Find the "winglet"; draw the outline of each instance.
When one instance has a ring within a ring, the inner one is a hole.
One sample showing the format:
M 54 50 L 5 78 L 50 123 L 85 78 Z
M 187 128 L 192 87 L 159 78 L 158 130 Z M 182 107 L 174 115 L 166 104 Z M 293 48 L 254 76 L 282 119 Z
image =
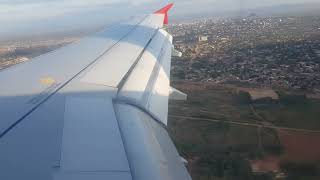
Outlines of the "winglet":
M 164 20 L 164 24 L 168 24 L 168 11 L 172 8 L 173 4 L 172 2 L 171 4 L 169 4 L 161 9 L 155 12 L 154 14 L 164 14 L 165 15 Z

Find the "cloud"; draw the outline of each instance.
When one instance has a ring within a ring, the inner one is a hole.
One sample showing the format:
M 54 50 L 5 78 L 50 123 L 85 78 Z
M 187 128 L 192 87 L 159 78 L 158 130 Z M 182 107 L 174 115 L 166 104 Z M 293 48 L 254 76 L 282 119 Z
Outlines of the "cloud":
M 0 39 L 3 37 L 9 37 L 9 35 L 19 35 L 37 33 L 42 33 L 56 31 L 72 31 L 75 29 L 88 28 L 102 25 L 106 23 L 119 20 L 136 14 L 140 14 L 152 12 L 170 2 L 175 2 L 175 8 L 171 11 L 171 16 L 182 17 L 186 17 L 193 14 L 202 13 L 226 12 L 235 10 L 284 4 L 304 3 L 313 2 L 317 2 L 320 0 L 0 0 L 0 24 L 2 24 L 0 31 Z
M 73 13 L 79 13 L 92 10 L 103 7 L 111 6 L 115 6 L 121 4 L 134 7 L 143 4 L 152 2 L 152 0 L 66 0 L 31 0 L 27 1 L 23 0 L 0 0 L 1 7 L 0 10 L 0 22 L 8 21 L 12 22 L 13 21 L 20 21 L 45 19 L 58 16 L 62 16 L 66 14 Z
M 63 16 L 67 14 L 73 14 L 91 11 L 97 9 L 112 7 L 118 7 L 122 5 L 127 7 L 118 9 L 121 10 L 129 8 L 134 9 L 139 9 L 139 6 L 147 6 L 156 8 L 156 4 L 158 6 L 163 5 L 169 2 L 169 0 L 162 1 L 156 0 L 0 0 L 0 23 L 7 22 L 35 21 L 40 20 L 44 20 L 59 16 Z M 276 4 L 297 3 L 315 2 L 319 0 L 171 0 L 176 3 L 176 7 L 173 11 L 177 14 L 186 14 L 194 12 L 207 11 L 222 11 L 231 10 L 239 8 L 248 8 L 272 5 Z

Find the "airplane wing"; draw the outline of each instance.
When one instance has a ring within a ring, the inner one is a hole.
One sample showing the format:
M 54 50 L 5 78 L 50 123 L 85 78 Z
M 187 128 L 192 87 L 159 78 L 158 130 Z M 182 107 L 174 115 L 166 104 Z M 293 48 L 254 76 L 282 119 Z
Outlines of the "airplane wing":
M 172 47 L 172 36 L 163 29 L 163 24 L 167 23 L 167 12 L 171 8 L 171 4 L 153 14 L 132 18 L 128 21 L 115 25 L 75 43 L 36 58 L 30 61 L 2 70 L 0 76 L 0 180 L 105 180 L 109 179 L 122 180 L 150 180 L 191 179 L 179 155 L 166 130 L 168 107 L 168 96 L 182 99 L 184 95 L 170 87 L 170 66 Z

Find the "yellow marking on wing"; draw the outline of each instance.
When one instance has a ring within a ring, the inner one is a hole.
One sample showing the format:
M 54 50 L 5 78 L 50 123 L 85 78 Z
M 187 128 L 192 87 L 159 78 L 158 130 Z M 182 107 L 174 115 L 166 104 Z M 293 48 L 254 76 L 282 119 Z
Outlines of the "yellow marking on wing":
M 40 81 L 41 84 L 46 85 L 51 85 L 55 83 L 56 82 L 55 79 L 54 79 L 50 77 L 44 77 L 46 78 L 41 78 Z

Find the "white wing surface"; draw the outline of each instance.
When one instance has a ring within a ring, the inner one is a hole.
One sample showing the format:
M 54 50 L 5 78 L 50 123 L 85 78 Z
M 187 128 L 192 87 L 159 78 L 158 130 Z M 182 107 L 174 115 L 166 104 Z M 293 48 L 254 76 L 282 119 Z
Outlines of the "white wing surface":
M 169 5 L 153 14 L 134 18 L 126 22 L 115 25 L 75 43 L 27 62 L 0 71 L 0 179 L 7 180 L 105 180 L 109 179 L 122 180 L 136 180 L 191 179 L 182 161 L 166 130 L 168 107 L 168 99 L 170 91 L 170 67 L 172 44 L 172 36 L 162 29 L 164 23 L 167 23 L 167 12 L 173 5 Z

